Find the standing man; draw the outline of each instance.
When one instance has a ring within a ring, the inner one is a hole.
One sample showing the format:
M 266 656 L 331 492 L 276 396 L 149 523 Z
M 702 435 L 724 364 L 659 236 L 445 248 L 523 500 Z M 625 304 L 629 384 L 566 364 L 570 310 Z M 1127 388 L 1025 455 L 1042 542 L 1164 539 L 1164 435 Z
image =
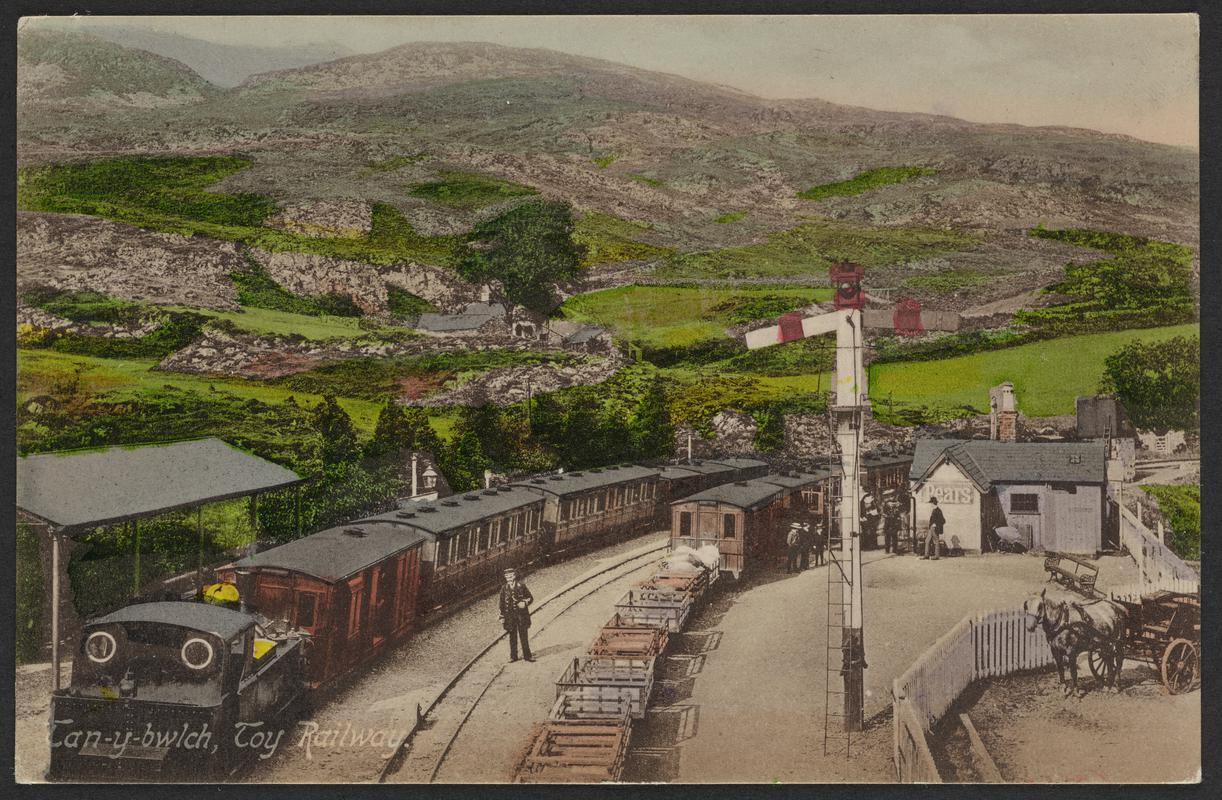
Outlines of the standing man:
M 533 601 L 533 597 L 526 585 L 517 579 L 516 571 L 512 568 L 504 570 L 505 582 L 501 589 L 499 607 L 500 614 L 504 630 L 508 632 L 511 658 L 510 662 L 518 660 L 518 643 L 520 639 L 524 659 L 528 662 L 534 662 L 528 639 L 528 632 L 531 622 L 529 606 Z
M 815 557 L 815 566 L 820 566 L 824 564 L 824 552 L 827 542 L 827 535 L 826 530 L 821 526 L 817 526 L 813 534 Z
M 797 567 L 800 546 L 801 534 L 798 522 L 792 522 L 786 538 L 787 552 L 786 573 L 792 573 Z
M 945 518 L 938 504 L 938 498 L 934 497 L 929 501 L 933 506 L 930 516 L 928 530 L 925 545 L 925 555 L 921 558 L 926 559 L 938 560 L 939 556 L 938 552 L 945 523 Z
M 871 549 L 877 546 L 877 537 L 879 524 L 881 516 L 878 504 L 871 492 L 866 492 L 862 495 L 860 512 L 862 540 L 862 548 Z
M 884 501 L 883 514 L 883 523 L 884 545 L 886 553 L 898 552 L 898 535 L 901 525 L 901 519 L 900 504 L 894 496 Z
M 799 570 L 803 571 L 809 568 L 810 564 L 809 556 L 811 548 L 813 544 L 809 522 L 804 522 L 800 524 L 799 535 L 799 545 L 800 557 Z

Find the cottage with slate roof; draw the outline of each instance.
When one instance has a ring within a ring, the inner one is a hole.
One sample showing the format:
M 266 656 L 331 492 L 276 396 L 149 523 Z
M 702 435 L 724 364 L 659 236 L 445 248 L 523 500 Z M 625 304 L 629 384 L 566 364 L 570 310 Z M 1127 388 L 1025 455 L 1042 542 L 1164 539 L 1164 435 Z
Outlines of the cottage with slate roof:
M 936 497 L 947 521 L 943 540 L 948 548 L 971 552 L 991 551 L 995 528 L 1008 525 L 1018 530 L 1029 549 L 1094 555 L 1104 547 L 1105 521 L 1109 512 L 1107 497 L 1107 451 L 1103 442 L 1075 443 L 1032 442 L 1028 443 L 981 440 L 918 439 L 909 475 L 917 535 L 924 536 L 932 508 L 930 499 Z

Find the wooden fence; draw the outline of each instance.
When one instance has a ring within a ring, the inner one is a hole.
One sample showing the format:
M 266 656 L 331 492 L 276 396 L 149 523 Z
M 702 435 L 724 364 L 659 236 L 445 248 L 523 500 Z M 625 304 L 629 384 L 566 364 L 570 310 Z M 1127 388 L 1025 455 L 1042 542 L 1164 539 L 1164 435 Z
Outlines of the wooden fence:
M 893 683 L 894 757 L 899 782 L 942 782 L 925 738 L 963 691 L 975 680 L 1039 668 L 1054 663 L 1043 630 L 1028 631 L 1026 612 L 1020 607 L 979 613 L 965 618 L 944 635 Z
M 1140 594 L 1162 589 L 1173 591 L 1199 592 L 1199 575 L 1187 564 L 1150 532 L 1137 516 L 1122 505 L 1120 531 L 1121 543 L 1135 560 L 1140 570 L 1135 592 L 1131 586 L 1111 588 L 1112 596 L 1122 596 L 1126 594 Z

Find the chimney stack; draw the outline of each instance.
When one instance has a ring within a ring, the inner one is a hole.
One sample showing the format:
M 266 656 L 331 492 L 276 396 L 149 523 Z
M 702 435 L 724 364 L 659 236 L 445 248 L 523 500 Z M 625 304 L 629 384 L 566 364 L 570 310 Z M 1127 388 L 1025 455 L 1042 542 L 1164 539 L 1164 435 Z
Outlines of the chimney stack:
M 990 390 L 990 440 L 1014 443 L 1017 439 L 1017 419 L 1018 413 L 1012 383 L 1007 381 Z

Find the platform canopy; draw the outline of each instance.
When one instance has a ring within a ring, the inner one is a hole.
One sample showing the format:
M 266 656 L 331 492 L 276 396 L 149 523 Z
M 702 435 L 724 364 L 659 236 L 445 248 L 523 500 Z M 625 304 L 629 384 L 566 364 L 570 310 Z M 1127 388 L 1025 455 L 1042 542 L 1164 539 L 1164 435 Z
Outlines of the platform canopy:
M 304 480 L 295 472 L 230 445 L 215 437 L 164 444 L 114 447 L 80 451 L 54 452 L 17 458 L 17 508 L 69 536 L 96 528 L 195 506 L 292 486 Z

